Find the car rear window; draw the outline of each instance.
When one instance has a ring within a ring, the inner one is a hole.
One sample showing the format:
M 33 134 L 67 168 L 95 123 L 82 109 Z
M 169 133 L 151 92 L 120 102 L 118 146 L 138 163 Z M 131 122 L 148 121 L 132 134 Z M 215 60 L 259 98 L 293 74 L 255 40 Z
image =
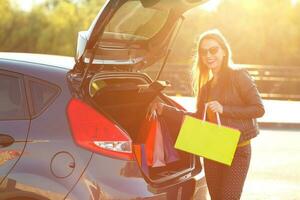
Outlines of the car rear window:
M 27 117 L 26 114 L 27 107 L 26 106 L 26 102 L 23 83 L 22 79 L 20 77 L 6 74 L 1 74 L 0 72 L 0 120 L 7 120 L 24 119 Z
M 103 39 L 109 39 L 107 38 L 122 40 L 145 40 L 149 39 L 159 32 L 162 28 L 166 22 L 169 14 L 169 10 L 165 10 L 157 8 L 151 7 L 146 7 L 139 1 L 128 1 L 119 8 L 105 28 L 104 32 Z
M 32 105 L 33 111 L 33 115 L 35 116 L 41 114 L 54 100 L 57 96 L 59 92 L 59 88 L 56 86 L 47 82 L 42 81 L 33 79 L 31 79 L 28 81 L 30 90 Z

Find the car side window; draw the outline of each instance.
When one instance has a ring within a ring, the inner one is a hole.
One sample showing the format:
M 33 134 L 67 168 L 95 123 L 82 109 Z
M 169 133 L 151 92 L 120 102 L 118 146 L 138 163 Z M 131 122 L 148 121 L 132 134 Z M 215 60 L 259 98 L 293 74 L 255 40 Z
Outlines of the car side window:
M 58 87 L 47 82 L 42 81 L 35 79 L 31 78 L 28 80 L 28 84 L 30 89 L 30 94 L 32 107 L 33 117 L 38 115 L 42 113 L 54 100 L 57 96 L 60 90 L 59 91 Z
M 12 73 L 2 73 L 0 70 L 0 120 L 11 120 L 24 119 L 28 118 L 27 106 L 22 76 L 16 75 Z

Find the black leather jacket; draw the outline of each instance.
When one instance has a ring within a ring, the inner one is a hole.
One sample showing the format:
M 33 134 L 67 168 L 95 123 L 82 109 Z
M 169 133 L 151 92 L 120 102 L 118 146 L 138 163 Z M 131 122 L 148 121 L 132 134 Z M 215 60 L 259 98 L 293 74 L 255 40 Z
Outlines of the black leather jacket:
M 214 98 L 223 105 L 223 112 L 220 116 L 222 125 L 238 129 L 242 132 L 241 133 L 240 142 L 250 139 L 258 135 L 259 131 L 258 126 L 256 119 L 264 115 L 265 111 L 261 98 L 257 89 L 254 82 L 248 72 L 244 69 L 230 69 L 228 73 L 228 79 L 226 83 L 228 85 L 221 87 L 221 86 L 214 88 L 219 91 L 213 93 L 217 94 Z M 199 101 L 197 108 L 197 116 L 199 117 L 203 115 L 204 104 L 207 100 L 208 96 L 207 96 L 210 82 L 205 87 L 203 91 L 202 97 Z
M 222 125 L 241 130 L 240 142 L 248 140 L 257 136 L 259 132 L 258 125 L 256 119 L 264 115 L 265 111 L 262 103 L 261 98 L 255 85 L 249 74 L 246 70 L 242 69 L 236 69 L 238 70 L 229 69 L 229 76 L 230 78 L 227 82 L 226 88 L 224 91 L 224 87 L 217 87 L 217 92 L 213 93 L 218 95 L 213 98 L 223 105 L 223 112 L 220 116 L 221 121 Z M 210 82 L 208 84 L 203 88 L 202 93 L 197 105 L 197 112 L 192 115 L 202 120 L 204 105 L 207 102 Z M 174 108 L 169 107 L 165 107 L 163 113 L 174 116 Z

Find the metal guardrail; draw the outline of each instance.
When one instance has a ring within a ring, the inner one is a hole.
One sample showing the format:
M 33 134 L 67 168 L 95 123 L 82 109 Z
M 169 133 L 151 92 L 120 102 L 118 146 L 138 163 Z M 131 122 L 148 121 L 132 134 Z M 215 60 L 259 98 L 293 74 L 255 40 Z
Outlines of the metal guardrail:
M 275 66 L 253 65 L 240 64 L 236 65 L 246 68 L 255 81 L 262 98 L 266 99 L 283 100 L 289 100 L 300 101 L 300 66 Z M 171 83 L 172 87 L 165 90 L 168 95 L 174 96 L 178 95 L 183 96 L 191 96 L 193 91 L 191 85 L 191 81 L 190 66 L 186 65 L 171 65 L 170 63 L 162 74 L 160 78 L 162 80 L 167 80 Z M 147 70 L 148 75 L 155 74 L 155 70 Z
M 254 79 L 257 86 L 261 94 L 264 99 L 288 100 L 300 100 L 300 67 L 294 66 L 273 66 L 251 65 L 243 65 L 249 72 Z

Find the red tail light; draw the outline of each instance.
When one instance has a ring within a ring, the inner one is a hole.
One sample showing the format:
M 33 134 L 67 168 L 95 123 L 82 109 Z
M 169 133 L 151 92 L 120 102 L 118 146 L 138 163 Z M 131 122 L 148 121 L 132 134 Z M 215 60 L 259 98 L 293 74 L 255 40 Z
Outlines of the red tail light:
M 69 120 L 73 136 L 77 144 L 91 151 L 105 155 L 123 159 L 132 160 L 134 157 L 132 151 L 132 142 L 129 136 L 123 131 L 115 124 L 109 120 L 99 113 L 94 109 L 88 105 L 77 99 L 72 99 L 69 103 L 67 110 Z

